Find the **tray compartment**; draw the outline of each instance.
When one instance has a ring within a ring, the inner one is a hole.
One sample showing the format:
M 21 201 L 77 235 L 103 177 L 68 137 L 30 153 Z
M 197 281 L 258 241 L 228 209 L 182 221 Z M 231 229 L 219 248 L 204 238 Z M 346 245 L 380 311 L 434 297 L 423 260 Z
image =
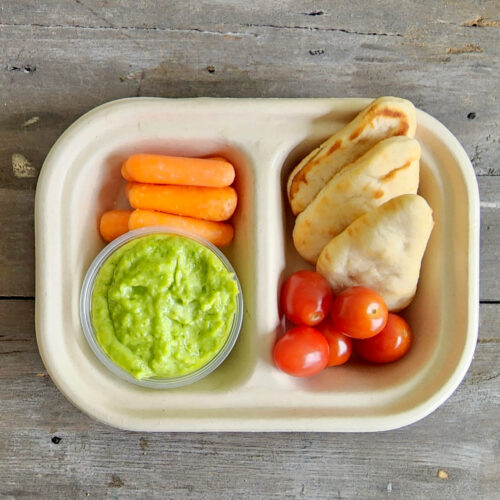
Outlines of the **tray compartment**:
M 410 306 L 400 313 L 410 322 L 414 335 L 414 343 L 408 355 L 397 363 L 375 367 L 357 360 L 355 356 L 344 366 L 326 370 L 318 376 L 304 381 L 296 380 L 296 386 L 312 391 L 346 392 L 352 394 L 360 394 L 370 390 L 372 398 L 384 394 L 384 408 L 377 408 L 383 412 L 407 410 L 417 406 L 440 390 L 450 379 L 467 347 L 464 324 L 476 313 L 466 307 L 470 282 L 462 276 L 460 270 L 466 268 L 470 248 L 467 230 L 458 230 L 460 220 L 469 221 L 470 205 L 466 182 L 450 159 L 454 153 L 428 127 L 437 125 L 435 120 L 418 110 L 418 127 L 416 137 L 422 145 L 419 194 L 427 200 L 434 212 L 435 225 L 423 260 L 417 294 Z M 332 121 L 326 131 L 321 120 L 312 125 L 308 138 L 292 148 L 284 163 L 281 176 L 282 212 L 284 232 L 283 269 L 278 281 L 277 290 L 289 275 L 300 269 L 315 269 L 300 256 L 293 246 L 292 233 L 295 219 L 287 201 L 286 185 L 289 174 L 302 158 L 319 145 L 343 125 Z M 291 325 L 282 318 L 277 336 Z M 364 403 L 368 409 L 373 402 L 367 398 Z M 354 115 L 345 115 L 348 121 Z

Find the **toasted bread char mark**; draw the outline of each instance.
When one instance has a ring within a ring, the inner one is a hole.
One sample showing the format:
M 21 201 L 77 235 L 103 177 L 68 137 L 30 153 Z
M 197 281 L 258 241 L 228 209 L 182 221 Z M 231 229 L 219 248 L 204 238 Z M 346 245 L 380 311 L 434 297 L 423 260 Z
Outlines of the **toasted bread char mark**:
M 347 165 L 330 180 L 318 193 L 308 206 L 297 216 L 292 235 L 296 250 L 307 261 L 315 263 L 321 251 L 331 238 L 343 231 L 353 220 L 375 207 L 396 196 L 406 193 L 416 193 L 418 188 L 419 174 L 419 161 L 421 149 L 417 140 L 399 136 L 384 139 L 355 161 Z
M 329 149 L 326 155 L 325 156 L 331 155 L 335 150 L 339 149 L 342 145 L 342 140 L 340 139 L 334 142 L 334 143 Z
M 330 147 L 327 153 L 323 157 L 319 158 L 314 158 L 301 169 L 296 175 L 290 187 L 290 196 L 293 198 L 299 188 L 301 183 L 308 184 L 307 173 L 318 164 L 321 160 L 323 158 L 330 155 L 342 146 L 342 141 L 343 140 L 339 139 Z M 318 153 L 314 156 L 317 157 Z M 319 147 L 318 152 L 319 154 Z
M 392 170 L 382 177 L 381 176 L 381 181 L 384 182 L 388 181 L 395 177 L 398 173 L 398 172 L 407 168 L 412 164 L 412 161 L 408 161 L 403 165 Z
M 374 128 L 373 123 L 374 119 L 379 116 L 384 116 L 390 118 L 400 119 L 401 123 L 400 127 L 393 135 L 397 136 L 402 135 L 406 135 L 409 129 L 409 123 L 406 115 L 400 111 L 396 111 L 386 108 L 378 109 L 374 107 L 366 114 L 363 121 L 359 127 L 349 136 L 349 141 L 354 141 L 362 134 L 366 127 L 371 126 L 369 127 Z
M 290 187 L 289 194 L 289 199 L 293 199 L 297 193 L 302 183 L 307 183 L 307 173 L 315 166 L 315 162 L 310 162 L 302 168 L 296 175 Z
M 403 99 L 391 97 L 381 97 L 374 100 L 366 107 L 350 122 L 331 136 L 298 163 L 288 177 L 287 186 L 288 199 L 293 213 L 298 216 L 312 201 L 324 185 L 342 170 L 347 165 L 361 156 L 378 142 L 388 137 L 399 136 L 414 137 L 416 125 L 416 113 L 413 104 L 409 101 Z

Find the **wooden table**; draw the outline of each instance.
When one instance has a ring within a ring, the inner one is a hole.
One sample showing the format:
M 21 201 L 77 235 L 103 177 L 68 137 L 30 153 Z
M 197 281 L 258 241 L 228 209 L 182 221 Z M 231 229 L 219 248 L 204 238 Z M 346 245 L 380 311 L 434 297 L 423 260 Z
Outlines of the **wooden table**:
M 97 497 L 340 498 L 500 498 L 499 398 L 500 394 L 500 272 L 499 61 L 500 7 L 498 0 L 441 2 L 437 1 L 281 1 L 251 0 L 166 2 L 92 0 L 1 0 L 0 13 L 0 497 L 80 498 Z M 34 272 L 33 203 L 38 171 L 52 143 L 75 118 L 97 105 L 118 97 L 143 96 L 318 97 L 398 95 L 409 99 L 444 123 L 461 140 L 475 167 L 481 195 L 481 324 L 475 358 L 465 379 L 453 396 L 433 414 L 408 428 L 377 434 L 139 434 L 116 430 L 97 423 L 78 411 L 61 395 L 47 375 L 38 353 L 34 328 Z

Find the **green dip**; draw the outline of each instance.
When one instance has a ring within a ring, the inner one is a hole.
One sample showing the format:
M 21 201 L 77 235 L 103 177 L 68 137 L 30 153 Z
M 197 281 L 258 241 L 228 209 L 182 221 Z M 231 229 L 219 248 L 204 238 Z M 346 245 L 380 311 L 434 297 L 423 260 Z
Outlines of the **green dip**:
M 172 378 L 193 372 L 205 365 L 220 351 L 227 339 L 235 317 L 238 289 L 234 276 L 211 250 L 190 239 L 172 235 L 147 235 L 131 241 L 122 246 L 107 259 L 97 274 L 92 295 L 91 317 L 97 341 L 111 360 L 138 379 L 153 377 Z

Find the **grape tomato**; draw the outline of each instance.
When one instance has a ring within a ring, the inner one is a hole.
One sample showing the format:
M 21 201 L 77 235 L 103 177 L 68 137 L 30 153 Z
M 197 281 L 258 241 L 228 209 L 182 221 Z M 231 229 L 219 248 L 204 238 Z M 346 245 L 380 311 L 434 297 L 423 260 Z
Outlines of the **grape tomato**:
M 333 293 L 329 284 L 325 278 L 315 271 L 302 270 L 294 273 L 286 280 L 282 288 L 280 299 L 282 310 L 289 320 L 298 325 L 314 326 L 318 324 L 328 315 L 332 303 Z
M 335 297 L 331 309 L 331 320 L 334 328 L 342 332 L 349 337 L 360 339 L 371 337 L 381 332 L 387 322 L 388 312 L 387 307 L 382 297 L 374 291 L 365 287 L 357 286 L 346 289 Z
M 325 337 L 319 331 L 307 326 L 300 326 L 291 329 L 282 337 L 276 343 L 273 350 L 273 359 L 277 367 L 289 374 L 298 377 L 306 377 L 314 375 L 324 369 L 327 365 L 329 357 L 329 345 Z
M 366 360 L 375 363 L 389 363 L 397 360 L 404 356 L 408 351 L 411 345 L 412 339 L 412 334 L 408 323 L 401 317 L 395 314 L 389 313 L 387 323 L 384 329 L 377 335 L 368 339 L 356 341 L 356 350 L 361 357 Z
M 330 320 L 327 319 L 317 326 L 317 329 L 324 335 L 328 342 L 330 350 L 329 360 L 327 366 L 329 367 L 341 365 L 348 361 L 352 352 L 352 340 L 334 328 Z

